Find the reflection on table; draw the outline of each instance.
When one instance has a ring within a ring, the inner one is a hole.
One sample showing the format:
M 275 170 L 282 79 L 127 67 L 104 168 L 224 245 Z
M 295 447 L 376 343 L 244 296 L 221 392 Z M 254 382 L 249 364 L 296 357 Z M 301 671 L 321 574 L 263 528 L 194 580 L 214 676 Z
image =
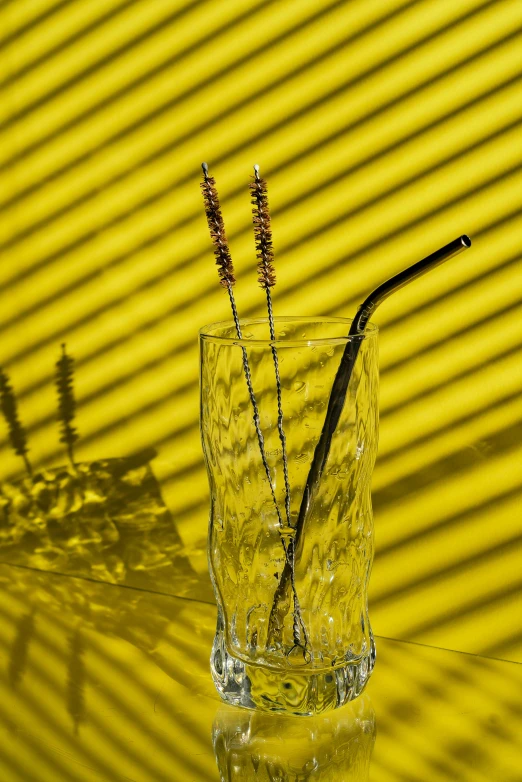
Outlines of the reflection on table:
M 368 696 L 364 695 L 342 708 L 329 714 L 300 719 L 284 716 L 266 714 L 224 706 L 217 712 L 213 727 L 213 745 L 222 782 L 260 782 L 316 780 L 323 782 L 368 782 L 371 756 L 375 740 L 375 714 Z
M 200 782 L 248 780 L 338 782 L 522 782 L 522 665 L 379 638 L 377 667 L 363 699 L 322 718 L 281 718 L 223 707 L 216 694 L 209 673 L 209 654 L 215 627 L 215 606 L 141 590 L 9 566 L 0 566 L 0 779 L 4 782 L 83 782 L 133 780 L 137 782 Z

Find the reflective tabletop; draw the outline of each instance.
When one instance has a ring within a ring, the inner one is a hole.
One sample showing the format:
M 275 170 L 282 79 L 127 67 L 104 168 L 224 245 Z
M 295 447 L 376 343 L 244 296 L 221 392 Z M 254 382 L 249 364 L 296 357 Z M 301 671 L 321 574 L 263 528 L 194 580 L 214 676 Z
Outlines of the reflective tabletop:
M 129 780 L 136 782 L 264 781 L 425 782 L 448 780 L 500 782 L 522 782 L 522 664 L 377 637 L 378 661 L 365 695 L 338 711 L 315 718 L 275 717 L 222 705 L 215 691 L 209 673 L 209 654 L 215 628 L 215 606 L 206 602 L 10 565 L 1 565 L 0 654 L 1 699 L 0 778 L 4 782 L 79 782 Z

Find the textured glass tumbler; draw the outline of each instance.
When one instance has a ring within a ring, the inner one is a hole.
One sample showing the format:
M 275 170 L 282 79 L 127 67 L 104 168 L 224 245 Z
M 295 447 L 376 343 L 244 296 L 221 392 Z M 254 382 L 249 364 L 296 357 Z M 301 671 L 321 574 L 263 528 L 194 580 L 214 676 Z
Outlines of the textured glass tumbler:
M 267 319 L 242 321 L 242 339 L 238 341 L 233 323 L 212 324 L 200 332 L 201 364 L 201 432 L 210 485 L 211 506 L 208 543 L 209 567 L 218 606 L 217 630 L 211 656 L 211 669 L 216 688 L 225 702 L 245 707 L 308 716 L 338 707 L 361 694 L 375 663 L 375 647 L 368 615 L 367 591 L 373 556 L 373 521 L 370 488 L 378 441 L 378 347 L 376 327 L 368 326 L 361 344 L 323 474 L 302 523 L 297 523 L 307 476 L 322 429 L 332 385 L 348 340 L 349 320 L 337 318 L 277 318 L 275 342 L 270 342 Z M 279 370 L 284 448 L 281 440 L 275 362 Z M 256 417 L 246 377 L 250 378 L 258 413 Z

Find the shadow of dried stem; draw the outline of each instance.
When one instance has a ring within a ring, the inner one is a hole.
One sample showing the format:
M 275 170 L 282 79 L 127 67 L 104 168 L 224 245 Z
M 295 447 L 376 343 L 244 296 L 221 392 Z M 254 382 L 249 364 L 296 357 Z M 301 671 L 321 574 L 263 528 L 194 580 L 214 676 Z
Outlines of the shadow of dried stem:
M 76 413 L 76 402 L 74 394 L 73 378 L 74 374 L 74 359 L 66 353 L 66 346 L 64 342 L 62 345 L 62 354 L 60 358 L 56 363 L 56 370 L 55 381 L 58 397 L 58 419 L 61 425 L 61 430 L 60 441 L 66 445 L 68 456 L 71 464 L 75 469 L 74 450 L 74 444 L 78 439 L 79 435 L 76 429 L 73 425 Z

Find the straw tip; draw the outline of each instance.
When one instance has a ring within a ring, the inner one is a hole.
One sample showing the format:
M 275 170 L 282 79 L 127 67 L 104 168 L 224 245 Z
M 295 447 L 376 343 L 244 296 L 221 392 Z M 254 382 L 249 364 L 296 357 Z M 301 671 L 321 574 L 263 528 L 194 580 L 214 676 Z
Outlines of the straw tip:
M 468 235 L 461 235 L 460 239 L 463 245 L 467 248 L 471 247 L 472 242 Z

